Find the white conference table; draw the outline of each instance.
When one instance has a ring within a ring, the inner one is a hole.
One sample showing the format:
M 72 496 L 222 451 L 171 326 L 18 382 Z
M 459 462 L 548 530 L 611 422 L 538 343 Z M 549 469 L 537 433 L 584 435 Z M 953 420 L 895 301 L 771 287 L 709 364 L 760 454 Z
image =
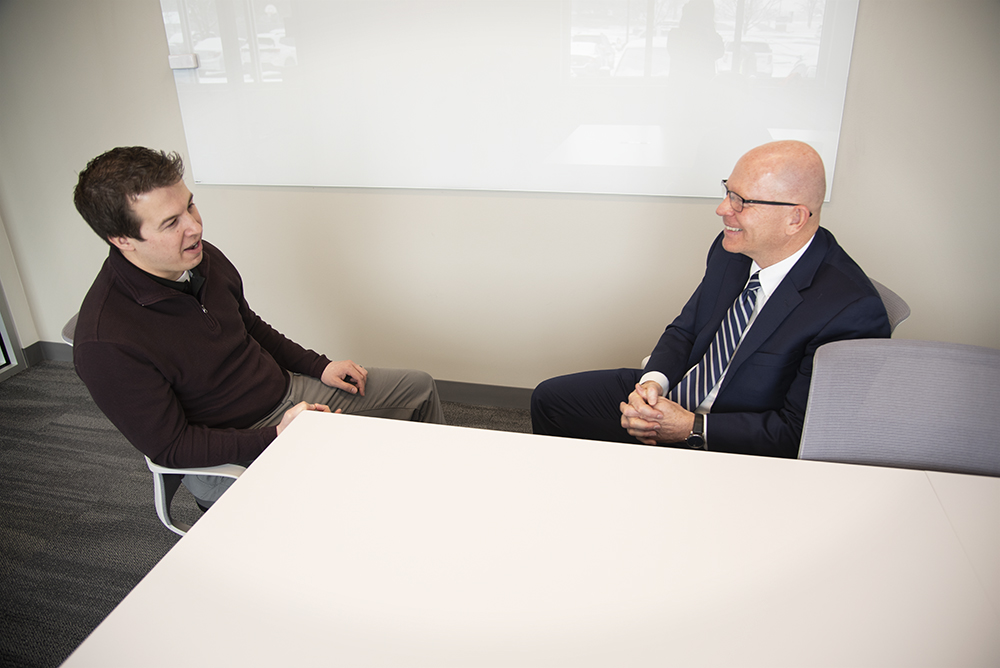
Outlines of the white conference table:
M 66 666 L 567 666 L 1000 666 L 1000 478 L 774 459 L 586 441 L 304 412 L 66 661 Z

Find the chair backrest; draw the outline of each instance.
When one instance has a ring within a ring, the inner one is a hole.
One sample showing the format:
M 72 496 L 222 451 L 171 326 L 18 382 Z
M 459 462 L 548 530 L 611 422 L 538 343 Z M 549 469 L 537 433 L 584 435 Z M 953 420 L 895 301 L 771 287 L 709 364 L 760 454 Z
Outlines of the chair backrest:
M 75 330 L 79 313 L 73 315 L 63 328 L 61 333 L 62 339 L 72 347 L 75 334 Z
M 870 279 L 873 285 L 879 293 L 885 306 L 890 323 L 890 332 L 893 332 L 898 325 L 909 317 L 911 313 L 909 306 L 900 296 L 884 285 L 873 279 Z
M 857 339 L 830 343 L 820 347 L 814 357 L 812 379 L 798 458 L 805 459 L 1000 476 L 1000 350 L 960 344 L 890 339 Z

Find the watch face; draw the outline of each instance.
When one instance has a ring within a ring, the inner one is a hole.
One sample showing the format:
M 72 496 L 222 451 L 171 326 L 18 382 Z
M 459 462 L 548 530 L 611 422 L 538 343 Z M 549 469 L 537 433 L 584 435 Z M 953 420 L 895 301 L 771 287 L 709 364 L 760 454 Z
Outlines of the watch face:
M 694 449 L 706 449 L 706 441 L 704 437 L 704 416 L 701 414 L 695 414 L 694 422 L 691 433 L 685 440 L 688 446 Z
M 705 439 L 701 435 L 697 434 L 693 434 L 688 436 L 686 442 L 691 448 L 696 449 L 703 449 L 705 445 Z

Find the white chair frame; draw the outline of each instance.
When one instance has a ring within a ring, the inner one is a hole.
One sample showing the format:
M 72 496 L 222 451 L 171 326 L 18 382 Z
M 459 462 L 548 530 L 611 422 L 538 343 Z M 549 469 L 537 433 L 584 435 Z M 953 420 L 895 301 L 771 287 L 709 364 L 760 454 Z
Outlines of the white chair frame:
M 188 474 L 226 477 L 235 479 L 240 477 L 247 468 L 234 464 L 224 464 L 212 467 L 180 468 L 170 468 L 153 463 L 147 455 L 145 459 L 149 470 L 153 473 L 154 481 L 154 503 L 157 515 L 166 528 L 182 536 L 190 530 L 191 526 L 173 519 L 170 510 L 172 499 L 180 485 L 182 476 Z

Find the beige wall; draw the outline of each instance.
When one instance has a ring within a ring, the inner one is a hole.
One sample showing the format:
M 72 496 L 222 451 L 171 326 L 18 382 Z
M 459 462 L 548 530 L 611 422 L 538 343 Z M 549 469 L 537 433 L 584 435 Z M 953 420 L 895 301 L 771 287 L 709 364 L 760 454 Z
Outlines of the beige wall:
M 589 368 L 637 364 L 698 283 L 709 242 L 720 229 L 713 200 L 516 193 L 191 186 L 206 223 L 205 237 L 225 250 L 243 272 L 249 301 L 262 316 L 290 336 L 335 358 L 350 357 L 367 365 L 413 366 L 442 379 L 530 388 L 551 375 Z M 1000 347 L 1000 276 L 992 235 L 999 220 L 993 194 L 1000 178 L 1000 39 L 1000 1 L 861 0 L 833 197 L 824 211 L 824 223 L 871 276 L 895 289 L 911 304 L 913 315 L 896 336 Z M 23 345 L 60 339 L 61 326 L 73 314 L 106 254 L 106 247 L 79 218 L 70 199 L 76 176 L 90 158 L 115 145 L 139 144 L 187 152 L 157 0 L 0 0 L 0 210 L 26 297 L 13 316 Z M 0 275 L 6 287 L 11 270 L 4 266 Z

